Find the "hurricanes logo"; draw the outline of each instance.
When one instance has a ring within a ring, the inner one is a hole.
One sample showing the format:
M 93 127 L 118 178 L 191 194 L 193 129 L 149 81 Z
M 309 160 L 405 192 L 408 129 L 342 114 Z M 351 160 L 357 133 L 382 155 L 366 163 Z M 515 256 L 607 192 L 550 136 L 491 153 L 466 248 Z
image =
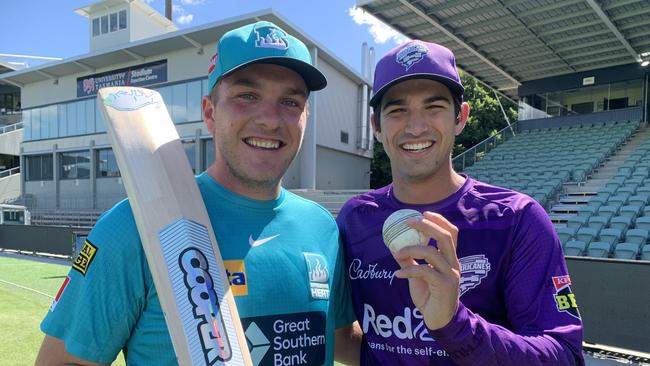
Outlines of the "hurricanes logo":
M 287 34 L 283 31 L 275 27 L 271 26 L 265 26 L 255 29 L 254 31 L 257 37 L 256 41 L 255 46 L 259 48 L 271 48 L 275 49 L 284 50 L 288 49 L 288 45 Z
M 413 43 L 408 45 L 399 51 L 396 55 L 396 62 L 405 67 L 408 72 L 409 68 L 423 59 L 425 54 L 429 51 L 427 48 L 421 44 L 417 43 Z
M 472 256 L 464 257 L 459 259 L 461 269 L 460 290 L 460 297 L 469 290 L 474 288 L 480 284 L 482 279 L 486 277 L 491 268 L 491 266 L 487 258 L 483 255 L 474 255 Z
M 554 277 L 552 278 L 556 293 L 555 298 L 556 304 L 558 311 L 567 313 L 575 318 L 580 319 L 580 316 L 577 303 L 571 289 L 571 281 L 568 275 Z

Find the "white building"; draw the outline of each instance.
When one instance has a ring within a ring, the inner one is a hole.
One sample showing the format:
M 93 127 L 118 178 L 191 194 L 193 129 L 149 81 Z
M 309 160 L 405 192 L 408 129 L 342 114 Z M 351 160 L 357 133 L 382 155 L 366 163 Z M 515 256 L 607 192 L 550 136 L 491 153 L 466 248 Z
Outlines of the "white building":
M 201 120 L 201 98 L 207 90 L 207 65 L 221 35 L 230 29 L 259 20 L 270 20 L 300 39 L 310 48 L 315 65 L 328 77 L 328 88 L 310 95 L 311 113 L 302 150 L 284 177 L 284 187 L 292 189 L 368 189 L 372 136 L 369 125 L 367 103 L 369 78 L 361 76 L 320 45 L 273 11 L 268 10 L 179 31 L 174 24 L 140 0 L 104 0 L 75 11 L 89 19 L 90 53 L 36 67 L 0 74 L 0 82 L 20 87 L 24 126 L 20 152 L 20 185 L 24 203 L 30 208 L 87 209 L 103 210 L 126 196 L 101 116 L 95 106 L 97 88 L 110 85 L 132 85 L 153 88 L 162 94 L 183 141 L 190 162 L 196 173 L 204 170 L 212 161 L 214 148 L 212 140 Z

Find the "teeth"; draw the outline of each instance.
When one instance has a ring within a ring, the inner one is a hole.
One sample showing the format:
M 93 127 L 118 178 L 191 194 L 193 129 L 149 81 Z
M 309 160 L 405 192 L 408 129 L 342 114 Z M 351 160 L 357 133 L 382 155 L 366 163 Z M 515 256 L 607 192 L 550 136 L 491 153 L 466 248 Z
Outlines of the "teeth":
M 255 138 L 248 138 L 244 140 L 248 144 L 255 147 L 267 149 L 278 149 L 280 145 L 280 142 L 276 140 L 270 140 Z
M 403 143 L 402 148 L 409 151 L 415 151 L 422 150 L 429 147 L 433 145 L 433 141 L 426 141 L 428 142 L 408 143 L 404 144 Z

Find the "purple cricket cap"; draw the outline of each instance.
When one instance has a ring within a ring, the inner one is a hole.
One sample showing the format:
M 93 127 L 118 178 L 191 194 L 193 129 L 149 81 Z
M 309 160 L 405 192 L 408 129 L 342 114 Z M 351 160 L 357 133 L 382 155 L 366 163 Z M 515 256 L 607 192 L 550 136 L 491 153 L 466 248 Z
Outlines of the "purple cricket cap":
M 462 101 L 464 91 L 455 62 L 455 57 L 451 50 L 440 45 L 419 40 L 412 40 L 393 49 L 380 59 L 376 66 L 373 87 L 373 95 L 369 103 L 373 108 L 380 104 L 383 95 L 389 88 L 398 83 L 409 79 L 422 78 L 438 81 L 446 85 L 450 90 L 453 96 Z

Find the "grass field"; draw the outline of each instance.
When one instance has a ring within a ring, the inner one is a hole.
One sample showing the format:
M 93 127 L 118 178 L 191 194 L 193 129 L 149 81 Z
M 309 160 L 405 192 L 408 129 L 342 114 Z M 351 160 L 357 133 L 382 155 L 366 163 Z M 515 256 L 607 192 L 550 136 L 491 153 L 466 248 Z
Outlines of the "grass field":
M 59 289 L 69 270 L 69 265 L 54 264 L 37 261 L 33 258 L 23 258 L 7 257 L 0 255 L 0 339 L 0 366 L 16 366 L 33 365 L 44 335 L 40 330 L 39 325 L 48 310 L 53 298 Z M 125 365 L 121 353 L 112 365 Z M 342 366 L 336 362 L 334 366 Z
M 39 262 L 31 259 L 22 259 L 0 256 L 0 339 L 0 366 L 16 366 L 33 365 L 39 348 L 43 338 L 43 334 L 40 330 L 39 326 L 60 286 L 65 278 L 69 269 L 69 265 L 65 265 Z M 124 365 L 121 354 L 113 365 Z

